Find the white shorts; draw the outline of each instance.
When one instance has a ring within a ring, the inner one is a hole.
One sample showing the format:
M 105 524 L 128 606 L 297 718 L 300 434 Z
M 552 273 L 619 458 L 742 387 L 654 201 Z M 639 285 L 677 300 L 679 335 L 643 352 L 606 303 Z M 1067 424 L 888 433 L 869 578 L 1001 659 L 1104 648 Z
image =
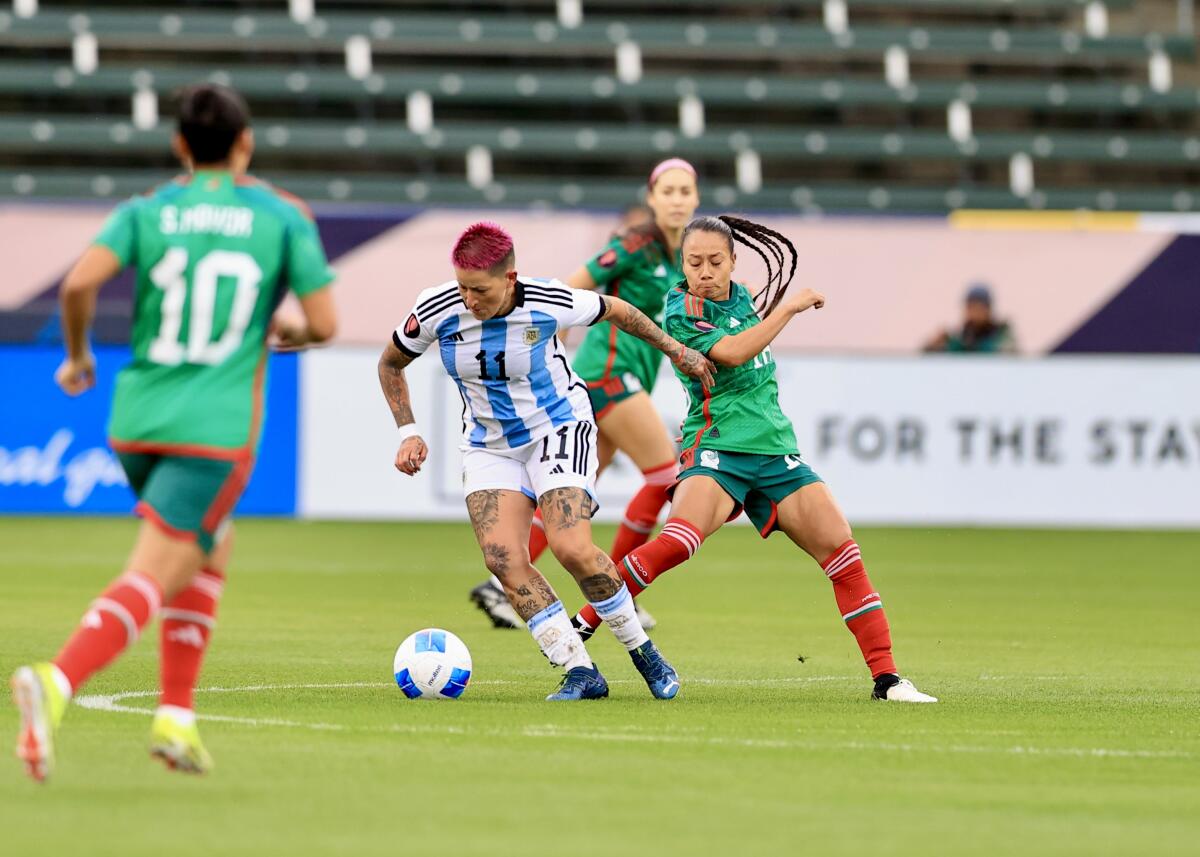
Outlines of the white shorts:
M 464 497 L 481 490 L 500 490 L 519 491 L 534 501 L 550 490 L 567 487 L 582 488 L 588 493 L 597 509 L 594 490 L 598 466 L 596 446 L 597 428 L 589 421 L 564 424 L 549 435 L 520 448 L 503 450 L 472 448 L 463 453 Z

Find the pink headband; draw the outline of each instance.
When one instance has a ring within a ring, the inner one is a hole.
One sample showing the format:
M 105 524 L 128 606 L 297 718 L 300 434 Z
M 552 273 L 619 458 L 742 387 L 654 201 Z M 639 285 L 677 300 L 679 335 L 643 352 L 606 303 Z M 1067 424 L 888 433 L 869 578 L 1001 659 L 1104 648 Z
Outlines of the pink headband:
M 698 176 L 695 168 L 687 161 L 678 157 L 665 160 L 655 166 L 650 174 L 648 181 L 648 186 L 651 190 L 663 173 L 672 169 L 682 169 L 691 174 L 694 179 Z

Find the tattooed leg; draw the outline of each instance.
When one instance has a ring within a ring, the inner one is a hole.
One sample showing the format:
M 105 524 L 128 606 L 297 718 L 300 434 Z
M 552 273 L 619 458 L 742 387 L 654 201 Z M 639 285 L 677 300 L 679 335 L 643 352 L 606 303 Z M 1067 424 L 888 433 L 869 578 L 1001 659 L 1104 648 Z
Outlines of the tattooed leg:
M 522 620 L 528 624 L 533 616 L 545 610 L 559 600 L 551 585 L 535 567 L 529 566 L 527 575 L 524 580 L 514 581 L 512 586 L 506 581 L 505 590 L 510 602 Z
M 632 597 L 609 557 L 592 543 L 590 520 L 592 500 L 582 488 L 562 488 L 549 490 L 538 499 L 550 548 L 562 564 L 575 578 L 584 596 L 621 642 L 630 650 L 641 646 L 649 640 L 637 616 Z
M 539 499 L 545 533 L 549 547 L 559 561 L 582 587 L 585 580 L 604 576 L 610 571 L 618 588 L 621 582 L 611 563 L 593 544 L 590 522 L 593 501 L 583 488 L 568 487 L 552 489 L 543 493 Z M 591 582 L 592 588 L 604 586 L 599 582 Z M 607 563 L 607 569 L 601 562 L 598 555 Z
M 527 541 L 533 510 L 527 497 L 518 491 L 485 490 L 471 493 L 467 498 L 467 507 L 476 536 L 488 568 L 501 581 L 510 603 L 525 622 L 542 652 L 554 665 L 568 670 L 578 666 L 591 667 L 592 663 L 585 647 L 551 585 L 530 563 Z
M 528 531 L 533 515 L 528 498 L 520 492 L 491 489 L 471 493 L 466 499 L 470 519 L 487 567 L 500 581 L 512 606 L 524 621 L 558 599 L 552 587 L 530 563 L 525 535 Z

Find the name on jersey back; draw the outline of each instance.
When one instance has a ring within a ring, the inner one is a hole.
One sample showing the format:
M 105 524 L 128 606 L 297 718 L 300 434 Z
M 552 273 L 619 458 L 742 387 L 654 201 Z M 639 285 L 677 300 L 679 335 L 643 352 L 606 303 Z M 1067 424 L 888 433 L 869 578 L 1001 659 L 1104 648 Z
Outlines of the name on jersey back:
M 175 206 L 164 206 L 161 211 L 160 220 L 160 231 L 164 234 L 216 234 L 228 237 L 248 237 L 252 234 L 254 213 L 252 209 L 236 206 L 220 206 L 208 204 L 201 204 L 181 209 Z

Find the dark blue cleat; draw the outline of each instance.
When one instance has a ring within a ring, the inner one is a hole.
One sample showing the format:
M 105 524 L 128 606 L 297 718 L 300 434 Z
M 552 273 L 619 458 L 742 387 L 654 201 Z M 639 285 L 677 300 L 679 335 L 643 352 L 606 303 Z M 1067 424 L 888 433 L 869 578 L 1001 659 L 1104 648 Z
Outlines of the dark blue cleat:
M 557 691 L 545 698 L 549 701 L 571 701 L 606 698 L 609 694 L 608 684 L 597 668 L 593 668 L 577 667 L 573 668 L 564 675 Z
M 652 641 L 648 640 L 643 645 L 629 652 L 634 664 L 645 680 L 652 694 L 658 699 L 668 700 L 673 698 L 678 694 L 680 687 L 678 674 L 657 649 Z

